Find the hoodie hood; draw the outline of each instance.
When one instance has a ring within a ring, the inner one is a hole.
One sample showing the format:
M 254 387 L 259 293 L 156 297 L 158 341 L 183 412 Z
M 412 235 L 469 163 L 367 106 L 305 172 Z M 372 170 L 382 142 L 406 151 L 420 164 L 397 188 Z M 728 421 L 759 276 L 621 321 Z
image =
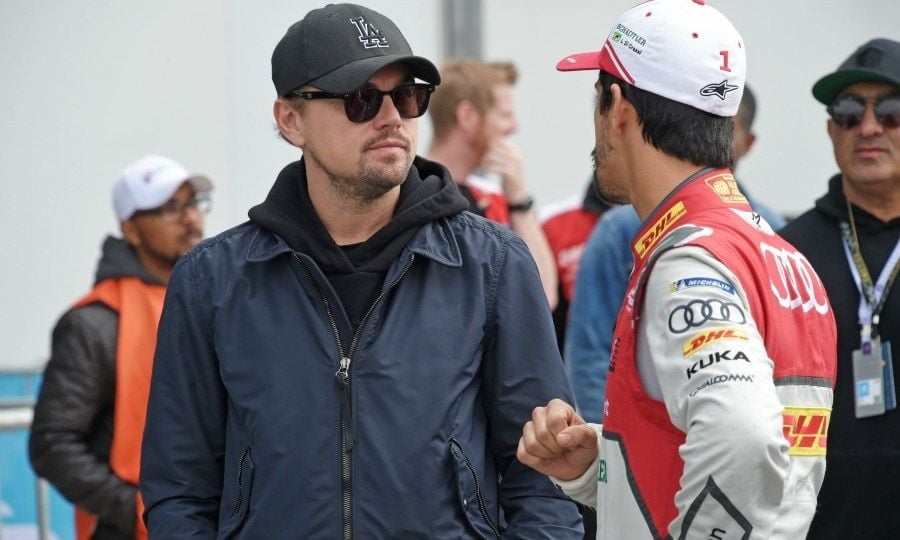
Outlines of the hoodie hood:
M 827 193 L 815 201 L 816 210 L 837 221 L 848 221 L 847 199 L 843 190 L 842 175 L 837 173 L 829 180 Z M 864 229 L 879 229 L 885 227 L 895 227 L 900 222 L 900 218 L 895 218 L 885 222 L 869 212 L 853 203 L 853 215 L 857 227 Z
M 128 277 L 137 277 L 149 284 L 166 285 L 151 274 L 141 265 L 134 251 L 124 240 L 108 235 L 103 242 L 100 260 L 98 264 L 95 276 L 95 285 L 106 279 Z
M 281 171 L 264 202 L 250 209 L 248 214 L 251 221 L 282 238 L 293 250 L 309 254 L 326 274 L 347 274 L 359 271 L 385 271 L 423 224 L 467 210 L 467 203 L 454 184 L 446 168 L 439 164 L 420 157 L 416 157 L 406 179 L 401 186 L 399 199 L 392 220 L 363 243 L 343 249 L 336 244 L 316 213 L 308 194 L 304 159 L 288 165 Z

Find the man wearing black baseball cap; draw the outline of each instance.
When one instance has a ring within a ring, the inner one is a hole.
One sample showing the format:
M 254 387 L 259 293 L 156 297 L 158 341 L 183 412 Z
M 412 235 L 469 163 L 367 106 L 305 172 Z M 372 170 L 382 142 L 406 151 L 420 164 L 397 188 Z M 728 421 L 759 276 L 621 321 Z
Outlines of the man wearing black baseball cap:
M 838 374 L 828 441 L 827 468 L 809 537 L 818 539 L 871 538 L 895 538 L 900 530 L 900 516 L 892 499 L 900 480 L 900 412 L 896 408 L 896 382 L 891 357 L 891 345 L 900 345 L 900 292 L 895 282 L 900 260 L 900 42 L 887 39 L 874 39 L 860 46 L 836 71 L 821 78 L 812 88 L 813 96 L 825 106 L 830 117 L 826 124 L 840 172 L 830 179 L 827 193 L 815 202 L 815 207 L 788 224 L 780 233 L 804 253 L 822 279 L 835 311 L 838 334 Z
M 250 221 L 219 235 L 192 252 L 174 271 L 160 329 L 144 446 L 141 487 L 150 535 L 162 538 L 205 537 L 287 538 L 582 538 L 578 509 L 546 479 L 514 459 L 519 430 L 534 403 L 556 397 L 571 399 L 538 273 L 525 245 L 513 233 L 472 214 L 443 166 L 416 156 L 417 124 L 440 77 L 432 62 L 414 54 L 390 18 L 358 5 L 338 4 L 314 10 L 287 31 L 272 55 L 272 76 L 277 94 L 273 112 L 282 138 L 302 150 L 303 158 L 283 168 L 265 201 L 249 211 Z

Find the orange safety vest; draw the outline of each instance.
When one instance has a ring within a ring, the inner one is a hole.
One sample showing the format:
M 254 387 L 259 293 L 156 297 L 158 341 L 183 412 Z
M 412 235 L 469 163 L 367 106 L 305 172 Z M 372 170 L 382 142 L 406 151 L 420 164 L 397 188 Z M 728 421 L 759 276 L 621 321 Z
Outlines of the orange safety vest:
M 73 306 L 79 307 L 98 302 L 106 305 L 117 312 L 119 317 L 116 353 L 116 382 L 112 441 L 110 451 L 110 467 L 115 474 L 127 482 L 137 485 L 139 480 L 141 444 L 147 407 L 158 326 L 166 290 L 164 286 L 149 284 L 136 277 L 125 277 L 104 280 Z M 97 517 L 77 507 L 75 513 L 76 534 L 77 540 L 90 540 L 97 525 Z M 147 539 L 147 532 L 142 520 L 143 504 L 138 493 L 136 510 L 138 517 L 135 531 L 135 539 Z

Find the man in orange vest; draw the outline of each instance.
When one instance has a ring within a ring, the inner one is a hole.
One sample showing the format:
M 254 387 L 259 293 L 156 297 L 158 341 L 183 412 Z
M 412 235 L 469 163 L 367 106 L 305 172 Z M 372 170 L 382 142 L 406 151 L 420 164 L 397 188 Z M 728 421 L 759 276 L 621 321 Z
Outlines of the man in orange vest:
M 113 203 L 123 238 L 106 237 L 93 289 L 60 318 L 53 332 L 51 357 L 46 367 L 29 440 L 30 459 L 35 471 L 56 487 L 76 507 L 76 527 L 78 539 L 146 538 L 146 532 L 138 517 L 141 511 L 137 490 L 142 436 L 157 328 L 168 279 L 176 260 L 201 240 L 212 184 L 205 176 L 191 174 L 172 159 L 153 155 L 144 157 L 126 168 L 113 186 Z

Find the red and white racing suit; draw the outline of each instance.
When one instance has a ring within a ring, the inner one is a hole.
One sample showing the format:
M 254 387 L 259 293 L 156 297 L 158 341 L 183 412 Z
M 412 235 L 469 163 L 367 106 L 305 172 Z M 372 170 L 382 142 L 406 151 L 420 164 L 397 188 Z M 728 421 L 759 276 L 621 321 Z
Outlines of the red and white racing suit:
M 803 539 L 813 515 L 823 476 L 836 363 L 836 333 L 832 314 L 823 285 L 805 258 L 777 235 L 747 204 L 728 169 L 704 170 L 684 182 L 657 207 L 634 240 L 635 264 L 624 305 L 617 321 L 606 393 L 606 406 L 598 459 L 580 479 L 559 483 L 572 498 L 597 506 L 598 539 L 652 538 L 723 539 Z

